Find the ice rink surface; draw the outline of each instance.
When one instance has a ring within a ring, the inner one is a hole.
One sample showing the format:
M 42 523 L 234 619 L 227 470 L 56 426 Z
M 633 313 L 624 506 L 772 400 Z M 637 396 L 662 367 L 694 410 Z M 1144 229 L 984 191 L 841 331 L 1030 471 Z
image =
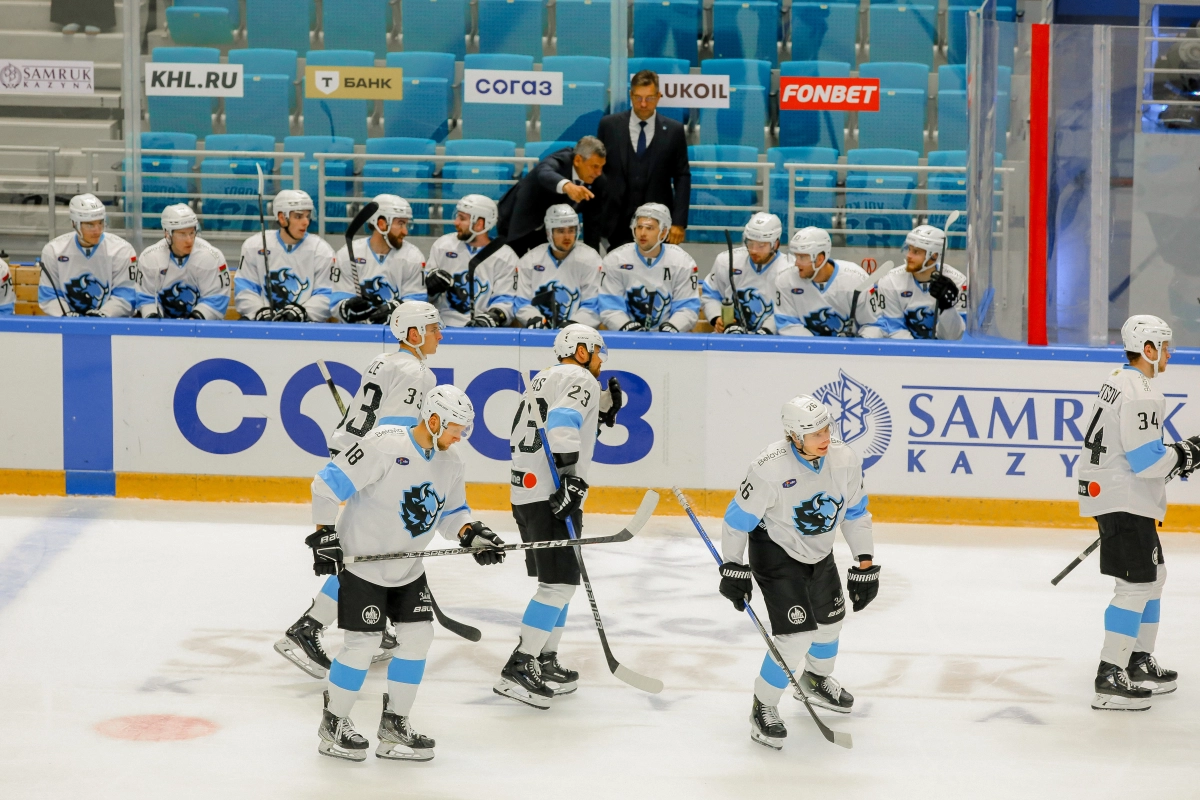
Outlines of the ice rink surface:
M 1099 575 L 1095 555 L 1055 589 L 1048 581 L 1095 537 L 1089 531 L 878 525 L 876 559 L 883 567 L 880 595 L 871 607 L 846 619 L 835 676 L 857 697 L 853 715 L 824 714 L 831 727 L 854 734 L 854 750 L 825 743 L 800 704 L 786 695 L 781 710 L 790 732 L 782 753 L 752 743 L 748 736 L 752 683 L 765 649 L 751 623 L 716 593 L 717 569 L 685 517 L 656 517 L 637 540 L 588 549 L 587 562 L 614 652 L 627 666 L 666 682 L 661 695 L 648 696 L 615 680 L 607 671 L 582 589 L 575 595 L 560 657 L 581 672 L 580 689 L 543 712 L 497 697 L 490 689 L 516 640 L 518 621 L 534 588 L 519 558 L 485 569 L 466 556 L 428 560 L 431 587 L 444 610 L 484 631 L 475 645 L 438 628 L 412 718 L 417 729 L 437 739 L 436 759 L 428 763 L 342 762 L 316 752 L 323 682 L 310 679 L 271 649 L 320 586 L 302 539 L 312 529 L 305 506 L 2 497 L 0 501 L 0 796 L 6 798 L 521 798 L 754 798 L 843 796 L 857 798 L 1192 798 L 1200 796 L 1200 639 L 1200 537 L 1163 535 L 1168 576 L 1158 652 L 1162 664 L 1181 671 L 1181 689 L 1142 713 L 1097 712 L 1088 708 L 1112 581 Z M 386 666 L 374 665 L 352 719 L 374 747 Z M 509 514 L 482 514 L 506 540 L 517 540 Z M 615 532 L 623 518 L 591 516 L 586 533 Z M 840 541 L 835 551 L 843 574 L 850 557 Z M 334 655 L 341 637 L 335 630 L 325 640 Z

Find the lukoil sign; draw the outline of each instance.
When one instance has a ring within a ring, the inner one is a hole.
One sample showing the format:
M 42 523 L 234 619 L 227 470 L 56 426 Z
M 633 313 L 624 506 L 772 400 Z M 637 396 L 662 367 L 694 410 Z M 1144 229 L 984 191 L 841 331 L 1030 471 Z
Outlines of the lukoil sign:
M 659 74 L 659 81 L 662 98 L 658 105 L 662 107 L 693 108 L 729 108 L 731 92 L 736 90 L 731 88 L 728 75 L 699 75 L 685 74 L 681 75 Z

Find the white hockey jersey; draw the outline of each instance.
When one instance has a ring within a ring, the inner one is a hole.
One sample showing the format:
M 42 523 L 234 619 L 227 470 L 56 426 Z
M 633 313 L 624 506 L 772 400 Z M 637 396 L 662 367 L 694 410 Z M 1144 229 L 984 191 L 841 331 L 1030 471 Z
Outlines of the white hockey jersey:
M 52 316 L 63 316 L 64 307 L 68 315 L 80 315 L 90 310 L 99 310 L 105 317 L 127 317 L 133 313 L 137 300 L 137 258 L 133 247 L 121 237 L 105 232 L 95 247 L 85 250 L 81 248 L 76 234 L 72 232 L 57 237 L 46 244 L 41 253 L 42 272 L 39 282 L 38 300 L 43 313 Z
M 1087 418 L 1088 422 L 1079 460 L 1078 489 L 1081 516 L 1090 516 L 1119 511 L 1163 521 L 1166 511 L 1166 486 L 1178 462 L 1177 452 L 1163 443 L 1163 427 L 1166 416 L 1166 401 L 1162 393 L 1136 368 L 1126 365 L 1112 370 L 1100 389 Z
M 578 241 L 562 262 L 556 260 L 548 244 L 539 245 L 526 252 L 517 264 L 517 288 L 513 302 L 518 321 L 524 326 L 534 319 L 542 316 L 556 328 L 565 327 L 568 320 L 595 328 L 600 326 L 599 301 L 600 270 L 602 259 L 596 250 Z
M 700 309 L 697 267 L 691 256 L 679 246 L 663 243 L 658 257 L 647 261 L 632 241 L 610 251 L 602 262 L 599 302 L 601 321 L 610 330 L 619 330 L 630 321 L 637 321 L 647 330 L 657 330 L 662 323 L 669 322 L 681 332 L 688 331 L 696 324 Z
M 898 267 L 879 281 L 874 297 L 878 305 L 875 322 L 863 326 L 862 335 L 866 338 L 905 338 L 932 339 L 936 301 L 928 294 L 928 284 L 920 284 L 902 267 Z M 940 314 L 937 325 L 937 339 L 942 340 L 960 340 L 966 329 L 967 297 L 967 279 L 960 271 L 948 265 L 942 265 L 943 274 L 954 281 L 959 288 L 959 298 L 956 305 Z
M 834 260 L 833 273 L 823 285 L 801 277 L 796 268 L 781 272 L 776 283 L 776 322 L 780 334 L 791 336 L 854 336 L 854 327 L 850 325 L 851 306 L 860 326 L 876 321 L 871 292 L 861 292 L 856 305 L 853 300 L 854 291 L 867 280 L 868 274 L 860 266 L 848 261 Z
M 860 458 L 850 447 L 837 440 L 832 441 L 827 454 L 814 466 L 801 457 L 790 440 L 785 438 L 771 444 L 756 457 L 726 510 L 722 527 L 722 553 L 725 561 L 745 563 L 744 554 L 749 532 L 762 523 L 769 537 L 795 559 L 811 565 L 818 562 L 831 553 L 838 525 L 855 558 L 873 555 L 872 519 L 869 510 Z
M 435 296 L 431 301 L 440 312 L 444 325 L 457 327 L 466 326 L 473 316 L 481 315 L 493 307 L 505 311 L 508 321 L 512 320 L 518 257 L 507 244 L 501 247 L 487 259 L 478 265 L 474 275 L 475 287 L 475 306 L 471 309 L 470 294 L 467 278 L 469 260 L 482 248 L 472 248 L 451 232 L 437 239 L 432 246 L 426 264 L 426 274 L 436 269 L 442 269 L 451 275 L 454 282 L 452 288 Z
M 465 465 L 453 446 L 445 451 L 424 451 L 412 438 L 411 427 L 381 426 L 330 461 L 316 476 L 311 484 L 313 522 L 318 525 L 336 525 L 344 554 L 350 556 L 374 555 L 386 553 L 424 551 L 437 531 L 456 543 L 459 531 L 472 520 L 465 494 Z M 407 585 L 423 573 L 422 558 L 345 565 L 348 572 L 377 585 L 392 587 Z M 339 519 L 339 503 L 346 502 Z
M 420 250 L 408 241 L 404 241 L 400 249 L 391 249 L 382 257 L 370 248 L 368 237 L 355 241 L 355 251 L 358 262 L 358 280 L 364 295 L 378 304 L 393 300 L 427 300 L 424 279 L 425 259 Z M 335 263 L 331 271 L 332 290 L 329 316 L 338 318 L 338 305 L 343 301 L 358 294 L 360 288 L 354 284 L 354 271 L 351 267 L 347 249 L 344 245 L 337 252 Z
M 289 302 L 304 307 L 310 321 L 323 322 L 328 318 L 332 290 L 331 275 L 334 258 L 334 252 L 326 242 L 316 235 L 308 234 L 292 248 L 284 244 L 277 229 L 267 234 L 270 275 L 265 281 L 261 233 L 250 237 L 242 244 L 240 265 L 234 280 L 236 309 L 244 318 L 253 319 L 258 311 L 271 305 L 265 292 L 272 292 L 276 310 Z
M 171 253 L 168 240 L 164 238 L 144 249 L 139 259 L 138 272 L 137 314 L 144 317 L 157 312 L 162 318 L 173 319 L 189 318 L 193 311 L 198 311 L 206 320 L 220 320 L 225 318 L 229 303 L 230 274 L 223 253 L 203 238 L 197 236 L 192 252 L 180 261 Z
M 574 474 L 587 482 L 598 432 L 600 384 L 585 367 L 560 363 L 538 373 L 531 381 L 522 398 L 510 438 L 511 465 L 510 494 L 511 504 L 518 505 L 547 500 L 554 490 L 553 480 L 538 431 L 539 426 L 546 431 L 551 451 L 556 454 L 578 453 L 578 459 L 573 468 Z
M 15 292 L 11 272 L 8 264 L 2 259 L 0 259 L 0 315 L 11 315 L 15 313 Z
M 734 281 L 737 288 L 739 304 L 748 332 L 766 330 L 776 334 L 778 324 L 775 317 L 776 305 L 776 278 L 784 271 L 794 270 L 792 255 L 778 250 L 771 261 L 760 267 L 751 260 L 745 247 L 734 248 Z M 711 321 L 721 316 L 723 303 L 732 300 L 729 284 L 729 255 L 727 251 L 717 255 L 711 272 L 701 284 L 701 301 L 705 319 Z
M 402 347 L 398 352 L 377 355 L 364 372 L 360 386 L 353 399 L 347 406 L 347 413 L 329 437 L 329 447 L 332 453 L 344 450 L 377 426 L 396 425 L 408 427 L 418 424 L 424 397 L 436 384 L 436 378 L 425 362 Z

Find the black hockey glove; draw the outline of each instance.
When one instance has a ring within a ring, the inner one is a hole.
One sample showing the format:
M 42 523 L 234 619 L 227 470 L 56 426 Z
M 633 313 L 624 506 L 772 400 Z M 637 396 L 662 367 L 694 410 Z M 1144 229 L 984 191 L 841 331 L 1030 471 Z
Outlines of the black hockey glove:
M 1200 465 L 1200 436 L 1194 436 L 1169 446 L 1177 452 L 1178 460 L 1176 465 L 1171 476 L 1177 475 L 1185 478 L 1190 476 Z
M 273 321 L 274 313 L 269 306 L 265 306 L 254 313 L 253 320 L 258 321 Z
M 732 324 L 725 327 L 722 333 L 727 334 L 746 334 L 747 330 L 739 324 Z
M 474 316 L 468 323 L 466 327 L 483 327 L 488 328 L 505 326 L 507 322 L 507 317 L 503 311 L 499 309 L 489 309 L 486 313 Z
M 277 309 L 272 321 L 281 322 L 305 322 L 309 321 L 306 309 L 299 305 L 294 303 L 287 303 Z
M 929 282 L 929 295 L 935 299 L 939 313 L 953 307 L 958 300 L 959 290 L 954 281 L 938 271 L 934 271 Z
M 145 315 L 144 318 L 149 319 L 162 319 L 161 315 L 157 312 L 152 312 Z
M 640 332 L 645 330 L 645 327 L 640 323 L 632 320 L 621 326 L 620 331 L 631 332 Z
M 601 393 L 598 419 L 599 423 L 611 428 L 615 424 L 618 413 L 623 406 L 623 396 L 618 379 L 614 377 L 609 377 L 607 389 Z
M 560 475 L 560 486 L 549 497 L 552 512 L 557 519 L 564 520 L 581 508 L 588 486 L 585 480 L 575 475 L 569 474 Z
M 441 269 L 433 269 L 428 272 L 425 279 L 425 284 L 427 295 L 431 297 L 443 293 L 454 286 L 454 280 L 452 275 L 446 271 Z
M 314 564 L 313 568 L 316 575 L 337 575 L 343 567 L 343 555 L 339 537 L 334 526 L 330 525 L 322 525 L 305 539 L 305 544 L 313 550 Z
M 547 320 L 543 317 L 536 317 L 527 323 L 525 327 L 528 329 L 548 329 L 550 326 Z
M 876 597 L 879 587 L 879 581 L 880 565 L 874 564 L 865 571 L 856 566 L 851 566 L 848 571 L 847 582 L 848 592 L 855 612 L 861 611 Z
M 83 316 L 90 317 L 103 317 L 104 315 L 100 309 L 90 309 L 84 312 L 83 311 Z
M 203 313 L 198 310 L 194 310 L 189 313 L 188 318 L 196 320 L 201 320 L 205 319 Z
M 658 332 L 678 333 L 679 329 L 669 322 L 663 322 L 658 328 Z
M 741 611 L 745 610 L 745 602 L 752 594 L 751 571 L 749 567 L 735 562 L 726 562 L 721 565 L 720 570 L 721 579 L 719 589 L 720 594 L 732 602 L 736 610 Z
M 468 528 L 459 537 L 460 546 L 464 548 L 479 547 L 491 547 L 498 548 L 503 546 L 504 542 L 482 522 L 471 522 Z M 490 549 L 472 554 L 478 565 L 490 565 L 502 563 L 506 554 L 503 550 Z
M 368 324 L 388 324 L 394 311 L 403 303 L 403 299 L 393 299 L 379 304 L 367 320 Z
M 369 320 L 373 313 L 377 310 L 377 306 L 371 299 L 360 296 L 355 296 L 343 300 L 338 307 L 338 315 L 341 321 L 348 323 L 363 323 Z
M 770 330 L 764 328 L 761 328 L 752 332 L 755 334 L 758 335 L 774 335 L 774 332 Z

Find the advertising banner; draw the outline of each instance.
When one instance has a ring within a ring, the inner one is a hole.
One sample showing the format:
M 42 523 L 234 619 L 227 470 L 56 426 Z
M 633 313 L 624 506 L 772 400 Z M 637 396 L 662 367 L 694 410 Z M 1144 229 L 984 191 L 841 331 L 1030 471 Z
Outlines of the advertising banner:
M 307 66 L 305 72 L 305 94 L 306 98 L 329 99 L 365 99 L 402 100 L 403 72 L 402 68 L 377 67 Z
M 692 108 L 729 108 L 731 90 L 728 75 L 711 75 L 689 74 L 679 75 L 659 74 L 660 91 L 662 96 L 658 106 L 665 107 Z
M 145 63 L 145 89 L 147 96 L 243 97 L 243 64 Z
M 498 104 L 562 105 L 562 73 L 558 72 L 476 69 L 466 69 L 464 73 L 464 102 Z
M 95 78 L 94 62 L 88 61 L 70 61 L 7 59 L 0 58 L 0 93 L 70 94 L 93 94 Z
M 780 110 L 820 110 L 877 112 L 879 107 L 880 80 L 873 78 L 786 77 L 780 77 Z

